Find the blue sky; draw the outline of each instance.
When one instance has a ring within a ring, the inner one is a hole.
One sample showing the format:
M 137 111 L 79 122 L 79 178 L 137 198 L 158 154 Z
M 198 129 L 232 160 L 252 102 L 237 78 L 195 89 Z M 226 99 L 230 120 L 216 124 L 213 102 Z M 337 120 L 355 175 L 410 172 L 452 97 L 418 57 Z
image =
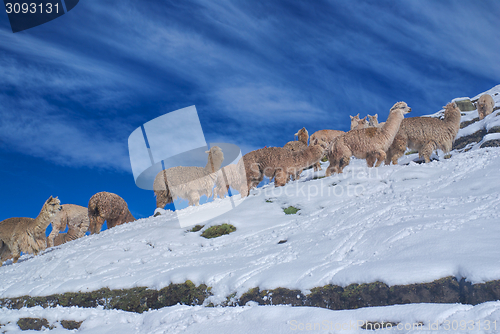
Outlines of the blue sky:
M 58 19 L 13 35 L 6 14 L 0 14 L 0 169 L 2 173 L 0 220 L 18 216 L 35 217 L 49 195 L 58 196 L 63 203 L 86 205 L 93 194 L 100 191 L 115 192 L 125 199 L 136 218 L 150 216 L 155 208 L 154 193 L 135 187 L 128 155 L 127 140 L 132 131 L 146 122 L 168 112 L 193 105 L 197 108 L 207 142 L 224 142 L 238 145 L 244 153 L 265 146 L 283 146 L 304 125 L 310 133 L 322 129 L 349 130 L 349 115 L 378 113 L 380 122 L 385 120 L 392 105 L 401 99 L 412 107 L 412 116 L 434 113 L 453 98 L 476 95 L 500 82 L 500 35 L 498 29 L 500 1 L 325 1 L 321 0 L 261 1 L 135 1 L 81 0 L 75 8 Z

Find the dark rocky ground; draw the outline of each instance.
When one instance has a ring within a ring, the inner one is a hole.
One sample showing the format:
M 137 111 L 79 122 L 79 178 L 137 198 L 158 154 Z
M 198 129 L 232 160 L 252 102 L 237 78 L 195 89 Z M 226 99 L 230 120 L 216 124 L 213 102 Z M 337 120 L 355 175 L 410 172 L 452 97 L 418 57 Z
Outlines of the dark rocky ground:
M 354 284 L 344 287 L 332 285 L 328 285 L 311 289 L 311 293 L 304 295 L 301 291 L 282 288 L 271 290 L 252 289 L 236 299 L 234 294 L 228 297 L 223 306 L 245 305 L 248 301 L 254 301 L 261 305 L 283 305 L 320 307 L 334 310 L 351 309 L 373 306 L 383 306 L 414 303 L 458 303 L 474 305 L 489 301 L 494 301 L 500 299 L 500 281 L 494 281 L 472 285 L 463 278 L 459 280 L 453 277 L 447 277 L 429 283 L 389 286 L 381 282 L 377 282 L 365 284 Z M 172 284 L 162 290 L 153 290 L 144 287 L 118 290 L 111 290 L 106 288 L 91 292 L 68 293 L 39 297 L 26 296 L 0 299 L 0 307 L 15 309 L 26 307 L 41 306 L 45 308 L 59 306 L 68 307 L 73 306 L 94 308 L 101 305 L 106 309 L 116 309 L 140 313 L 153 309 L 157 309 L 178 304 L 191 305 L 203 305 L 204 301 L 211 295 L 211 288 L 204 285 L 195 286 L 190 280 L 182 284 Z

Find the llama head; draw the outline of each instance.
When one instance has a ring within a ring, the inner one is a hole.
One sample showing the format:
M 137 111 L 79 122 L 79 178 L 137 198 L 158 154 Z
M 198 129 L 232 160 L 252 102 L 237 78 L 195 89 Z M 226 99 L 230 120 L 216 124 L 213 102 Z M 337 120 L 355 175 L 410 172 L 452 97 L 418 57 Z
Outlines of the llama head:
M 396 112 L 402 112 L 403 115 L 408 113 L 411 112 L 411 108 L 404 102 L 400 101 L 402 102 L 397 102 L 390 110 L 391 113 Z
M 294 135 L 298 137 L 298 140 L 303 142 L 307 143 L 308 138 L 309 138 L 308 132 L 304 127 L 298 131 L 298 132 Z
M 351 130 L 355 128 L 360 122 L 361 121 L 359 117 L 359 112 L 357 115 L 353 117 L 354 116 L 350 116 L 351 120 Z
M 51 215 L 55 214 L 62 209 L 62 206 L 60 205 L 60 201 L 58 198 L 58 197 L 53 198 L 51 195 L 48 200 L 45 202 L 44 206 L 45 210 L 49 212 Z
M 205 153 L 208 153 L 208 164 L 210 164 L 211 168 L 210 168 L 212 173 L 215 172 L 220 169 L 221 166 L 224 159 L 224 156 L 221 148 L 217 146 L 212 146 L 209 151 L 205 151 Z
M 461 112 L 456 103 L 454 102 L 450 102 L 445 106 L 443 107 L 445 111 L 444 114 L 444 118 L 446 119 L 450 117 L 454 117 L 456 116 L 460 117 L 461 116 Z
M 456 111 L 458 110 L 459 112 L 459 109 L 456 103 L 455 102 L 451 102 L 449 103 L 445 106 L 443 106 L 444 111 L 445 109 L 445 115 L 448 112 L 452 111 Z
M 359 120 L 357 124 L 357 126 L 363 128 L 367 126 L 368 124 L 367 117 L 365 116 L 364 118 L 360 119 Z
M 368 115 L 368 116 L 369 122 L 368 120 L 369 126 L 377 126 L 378 124 L 378 114 L 376 114 L 372 116 Z

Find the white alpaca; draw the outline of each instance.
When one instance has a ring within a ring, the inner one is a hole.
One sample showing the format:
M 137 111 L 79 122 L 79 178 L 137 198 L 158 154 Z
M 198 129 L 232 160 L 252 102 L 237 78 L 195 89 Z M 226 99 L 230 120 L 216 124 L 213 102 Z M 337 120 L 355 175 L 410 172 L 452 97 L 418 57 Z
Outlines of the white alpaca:
M 190 205 L 199 205 L 200 196 L 205 195 L 209 198 L 212 197 L 212 191 L 216 177 L 216 172 L 220 169 L 224 156 L 222 150 L 217 146 L 213 146 L 208 152 L 208 160 L 207 164 L 204 168 L 189 166 L 185 167 L 181 166 L 169 168 L 158 173 L 155 179 L 153 188 L 156 196 L 157 207 L 162 208 L 168 203 L 170 203 L 177 198 L 183 198 L 188 199 Z
M 481 95 L 477 102 L 476 106 L 478 111 L 479 119 L 481 120 L 488 115 L 492 113 L 495 105 L 495 103 L 491 95 L 487 94 L 482 94 L 484 95 Z

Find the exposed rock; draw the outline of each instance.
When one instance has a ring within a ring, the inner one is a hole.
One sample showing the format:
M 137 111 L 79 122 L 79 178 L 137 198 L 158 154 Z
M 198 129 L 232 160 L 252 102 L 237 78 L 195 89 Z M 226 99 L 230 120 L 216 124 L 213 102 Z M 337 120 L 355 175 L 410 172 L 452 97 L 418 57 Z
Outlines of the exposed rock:
M 491 147 L 500 147 L 500 139 L 494 139 L 485 142 L 481 144 L 480 148 Z
M 467 121 L 465 121 L 461 122 L 460 127 L 460 129 L 462 129 L 478 121 L 479 121 L 479 117 L 477 117 L 471 120 Z
M 460 110 L 465 112 L 466 111 L 472 111 L 476 109 L 476 108 L 472 103 L 470 99 L 462 99 L 460 100 L 455 100 L 455 102 Z
M 41 331 L 43 327 L 48 328 L 50 328 L 49 324 L 47 320 L 48 319 L 40 318 L 20 318 L 17 323 L 21 330 L 34 330 Z
M 472 143 L 476 143 L 480 142 L 487 133 L 487 131 L 483 129 L 482 129 L 470 135 L 461 137 L 455 140 L 452 147 L 453 150 L 457 149 L 461 149 L 465 148 L 468 144 Z

